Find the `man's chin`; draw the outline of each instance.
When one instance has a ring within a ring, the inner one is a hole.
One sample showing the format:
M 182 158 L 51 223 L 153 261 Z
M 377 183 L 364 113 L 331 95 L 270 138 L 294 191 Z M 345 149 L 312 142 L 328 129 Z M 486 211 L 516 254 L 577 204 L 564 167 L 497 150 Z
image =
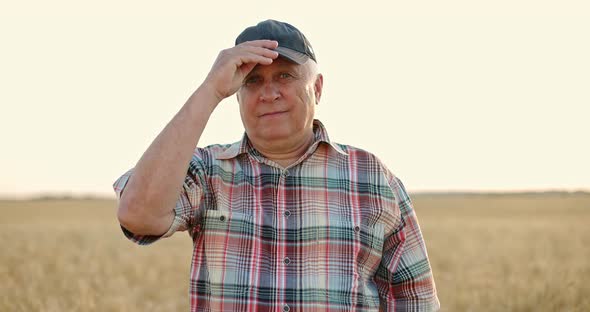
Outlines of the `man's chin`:
M 267 141 L 282 140 L 286 139 L 292 136 L 294 133 L 288 129 L 285 128 L 283 123 L 282 125 L 270 126 L 265 127 L 257 132 L 257 138 L 261 140 Z

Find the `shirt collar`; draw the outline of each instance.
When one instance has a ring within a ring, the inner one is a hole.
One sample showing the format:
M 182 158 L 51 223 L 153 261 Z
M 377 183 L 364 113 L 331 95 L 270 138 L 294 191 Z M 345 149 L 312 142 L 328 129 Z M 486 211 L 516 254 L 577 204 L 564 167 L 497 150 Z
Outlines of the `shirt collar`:
M 255 155 L 260 155 L 260 153 L 250 144 L 250 140 L 245 132 L 241 140 L 231 145 L 223 152 L 217 155 L 216 159 L 225 160 L 234 158 L 241 154 L 248 153 Z M 313 123 L 314 141 L 311 146 L 317 146 L 321 142 L 325 142 L 330 146 L 337 152 L 343 155 L 347 156 L 348 154 L 337 144 L 330 141 L 327 131 L 322 123 L 318 119 L 314 119 Z

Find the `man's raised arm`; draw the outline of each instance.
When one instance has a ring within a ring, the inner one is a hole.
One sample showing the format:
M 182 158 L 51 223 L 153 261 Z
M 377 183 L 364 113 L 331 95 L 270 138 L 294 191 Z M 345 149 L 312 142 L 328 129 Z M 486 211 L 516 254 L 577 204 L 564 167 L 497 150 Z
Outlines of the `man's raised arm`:
M 162 235 L 168 230 L 174 219 L 174 207 L 195 148 L 211 114 L 219 103 L 225 98 L 235 93 L 240 87 L 245 76 L 258 64 L 269 65 L 279 54 L 273 50 L 279 45 L 276 41 L 258 40 L 243 43 L 234 47 L 221 51 L 205 80 L 189 98 L 180 110 L 160 133 L 144 153 L 136 165 L 120 199 L 118 209 L 118 219 L 122 226 L 136 235 Z

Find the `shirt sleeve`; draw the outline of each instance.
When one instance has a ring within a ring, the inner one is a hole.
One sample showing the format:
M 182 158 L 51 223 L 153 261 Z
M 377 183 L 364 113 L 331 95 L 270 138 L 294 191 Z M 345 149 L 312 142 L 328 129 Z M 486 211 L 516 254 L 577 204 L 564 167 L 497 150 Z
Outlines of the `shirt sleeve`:
M 185 231 L 191 228 L 195 223 L 196 211 L 200 205 L 203 195 L 203 189 L 201 185 L 201 179 L 197 176 L 203 170 L 195 170 L 196 166 L 195 155 L 191 163 L 178 197 L 174 209 L 175 216 L 172 223 L 167 232 L 160 236 L 146 235 L 136 235 L 122 226 L 121 228 L 125 236 L 132 241 L 140 245 L 147 245 L 153 243 L 159 239 L 168 237 L 179 231 Z M 129 179 L 133 173 L 133 168 L 124 174 L 114 182 L 113 187 L 119 201 Z
M 440 307 L 432 272 L 425 245 L 415 212 L 410 199 L 401 181 L 394 176 L 390 174 L 390 185 L 396 198 L 396 202 L 400 211 L 401 221 L 398 227 L 391 232 L 386 234 L 384 245 L 382 260 L 374 278 L 383 296 L 381 306 L 381 311 L 438 311 Z

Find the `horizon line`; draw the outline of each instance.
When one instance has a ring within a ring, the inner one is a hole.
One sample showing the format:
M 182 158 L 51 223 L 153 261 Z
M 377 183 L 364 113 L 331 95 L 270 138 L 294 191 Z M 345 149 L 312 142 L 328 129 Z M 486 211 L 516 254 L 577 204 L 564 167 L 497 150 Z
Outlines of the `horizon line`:
M 508 194 L 512 195 L 525 194 L 569 193 L 586 193 L 590 194 L 590 188 L 579 187 L 581 188 L 532 188 L 528 189 L 524 188 L 520 189 L 426 189 L 411 191 L 407 191 L 411 195 L 487 195 L 497 195 Z M 117 199 L 115 194 L 83 192 L 33 192 L 35 193 L 15 194 L 4 194 L 0 193 L 0 200 L 36 200 L 51 199 L 55 200 L 64 199 L 84 199 L 107 200 L 113 200 Z

